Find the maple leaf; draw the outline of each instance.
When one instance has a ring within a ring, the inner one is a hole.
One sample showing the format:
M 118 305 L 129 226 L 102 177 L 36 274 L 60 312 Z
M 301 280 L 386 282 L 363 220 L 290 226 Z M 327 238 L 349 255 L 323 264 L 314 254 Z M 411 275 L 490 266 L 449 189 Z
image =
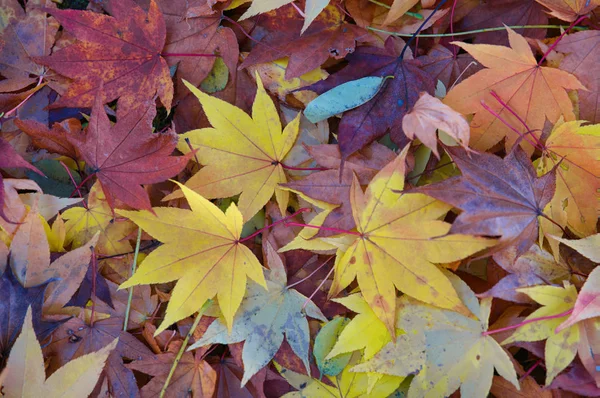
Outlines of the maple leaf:
M 596 267 L 590 274 L 586 280 L 575 302 L 572 313 L 567 320 L 566 320 L 557 327 L 556 331 L 559 332 L 576 324 L 577 323 L 587 319 L 600 316 L 600 295 L 598 291 L 598 287 L 600 282 L 600 268 Z
M 581 254 L 596 263 L 600 263 L 600 251 L 599 247 L 600 239 L 600 234 L 595 234 L 579 240 L 570 240 L 559 238 L 552 235 L 552 238 L 576 250 Z
M 257 23 L 260 28 L 254 29 L 254 34 L 261 43 L 253 47 L 249 55 L 238 68 L 245 68 L 252 65 L 273 61 L 288 56 L 289 60 L 285 75 L 285 80 L 300 76 L 319 67 L 331 57 L 341 59 L 354 51 L 356 40 L 368 34 L 365 30 L 355 25 L 344 22 L 346 16 L 335 6 L 329 5 L 318 16 L 304 34 L 300 35 L 302 20 L 297 11 L 291 6 L 282 7 L 263 15 Z
M 179 184 L 192 210 L 154 207 L 155 216 L 148 211 L 132 211 L 118 210 L 117 213 L 130 219 L 155 238 L 163 242 L 163 246 L 151 253 L 142 263 L 134 275 L 119 287 L 126 288 L 140 284 L 161 283 L 178 280 L 170 298 L 165 318 L 155 334 L 160 333 L 173 323 L 194 313 L 209 299 L 217 295 L 220 309 L 230 330 L 233 325 L 233 318 L 243 300 L 247 276 L 265 288 L 266 282 L 262 273 L 262 267 L 252 252 L 239 241 L 243 223 L 242 214 L 233 202 L 225 213 L 208 200 L 183 185 Z
M 432 150 L 435 155 L 439 158 L 439 154 L 437 150 L 437 130 L 439 129 L 454 139 L 458 144 L 467 150 L 469 139 L 470 131 L 468 122 L 460 114 L 441 102 L 438 98 L 432 96 L 427 93 L 421 93 L 419 98 L 414 105 L 412 110 L 405 115 L 402 122 L 402 128 L 407 137 L 412 140 L 416 137 L 426 146 Z
M 422 69 L 426 72 L 430 74 L 434 81 L 441 81 L 445 87 L 450 88 L 460 79 L 464 79 L 476 73 L 481 67 L 477 63 L 473 61 L 473 57 L 467 53 L 462 53 L 455 56 L 451 50 L 440 44 L 435 44 L 427 54 L 418 58 Z
M 100 255 L 114 255 L 129 252 L 132 250 L 131 244 L 126 240 L 122 240 L 133 231 L 134 226 L 131 222 L 115 219 L 111 208 L 108 203 L 100 183 L 96 182 L 90 190 L 87 200 L 87 207 L 74 207 L 67 210 L 61 216 L 66 220 L 65 225 L 65 245 L 71 244 L 74 249 L 82 246 L 91 239 L 98 231 L 100 234 L 96 249 L 96 253 Z
M 357 314 L 344 328 L 339 335 L 335 344 L 324 359 L 330 359 L 344 353 L 348 353 L 354 351 L 364 349 L 364 359 L 369 360 L 384 346 L 391 341 L 391 336 L 387 329 L 386 325 L 381 321 L 360 294 L 355 294 L 342 298 L 333 299 L 334 301 L 343 305 Z
M 54 123 L 51 129 L 43 124 L 33 120 L 26 120 L 16 119 L 14 122 L 18 128 L 31 137 L 33 144 L 40 148 L 46 149 L 53 153 L 67 156 L 73 159 L 78 158 L 78 152 L 76 147 L 70 142 L 68 137 L 80 133 L 82 128 L 80 121 L 77 119 L 69 119 L 59 123 Z
M 538 160 L 538 174 L 545 173 L 556 167 L 556 192 L 552 200 L 547 206 L 548 215 L 554 219 L 563 227 L 568 226 L 572 231 L 581 236 L 586 236 L 596 232 L 597 215 L 600 208 L 596 193 L 600 186 L 600 125 L 582 126 L 582 120 L 556 124 L 545 143 L 545 148 L 542 158 Z M 544 221 L 541 226 L 544 233 L 558 234 L 563 232 L 548 221 Z M 555 166 L 562 160 L 560 168 Z
M 446 235 L 450 229 L 450 224 L 438 220 L 450 209 L 447 205 L 423 195 L 406 194 L 399 196 L 393 191 L 404 188 L 405 158 L 408 150 L 407 146 L 400 155 L 375 176 L 364 194 L 355 176 L 352 184 L 350 198 L 353 215 L 358 229 L 355 240 L 336 262 L 334 279 L 329 296 L 337 294 L 356 278 L 364 297 L 379 319 L 383 321 L 391 335 L 395 337 L 395 288 L 423 301 L 464 313 L 468 313 L 447 278 L 434 264 L 459 260 L 495 244 L 495 241 L 464 235 Z
M 120 199 L 126 204 L 136 209 L 150 209 L 151 205 L 148 195 L 140 184 L 151 184 L 164 181 L 180 172 L 186 165 L 193 153 L 180 157 L 170 156 L 177 144 L 177 136 L 172 132 L 152 134 L 152 124 L 156 111 L 154 103 L 148 102 L 141 104 L 129 113 L 120 118 L 113 126 L 104 110 L 100 95 L 95 100 L 85 137 L 69 136 L 70 143 L 77 147 L 83 158 L 101 183 L 109 207 L 114 208 L 116 199 Z M 104 148 L 100 152 L 97 148 Z
M 351 368 L 360 358 L 361 356 L 354 354 L 348 365 L 337 377 L 326 376 L 330 384 L 323 381 L 283 368 L 276 363 L 275 365 L 279 372 L 292 387 L 299 391 L 286 393 L 283 397 L 288 398 L 323 397 L 346 398 L 357 398 L 366 396 L 381 397 L 385 397 L 390 396 L 399 385 L 402 380 L 398 378 L 389 376 L 383 376 L 381 380 L 369 391 L 368 376 L 365 374 L 359 374 L 351 372 Z
M 271 11 L 293 2 L 293 0 L 257 0 L 252 2 L 251 6 L 246 11 L 239 19 L 243 20 L 259 14 Z M 305 4 L 304 13 L 305 20 L 300 33 L 304 33 L 310 25 L 325 7 L 329 4 L 329 0 L 306 0 Z
M 91 322 L 89 309 L 79 311 L 79 315 L 69 319 L 55 331 L 50 342 L 44 349 L 45 354 L 49 357 L 48 369 L 51 373 L 80 358 L 109 344 L 118 338 L 118 344 L 108 357 L 102 377 L 107 379 L 110 390 L 115 396 L 128 396 L 135 395 L 138 390 L 133 372 L 124 366 L 123 359 L 133 360 L 154 358 L 154 354 L 141 342 L 133 335 L 123 330 L 123 318 L 95 312 L 94 317 L 95 321 Z M 95 387 L 91 382 L 89 388 Z
M 477 318 L 476 319 L 425 304 L 406 296 L 399 299 L 402 303 L 399 313 L 398 326 L 407 333 L 398 337 L 396 352 L 404 354 L 391 364 L 408 371 L 404 358 L 412 360 L 417 370 L 423 358 L 410 351 L 424 348 L 425 360 L 424 366 L 412 380 L 408 394 L 409 397 L 422 397 L 449 396 L 460 387 L 461 396 L 470 397 L 486 397 L 491 386 L 495 368 L 500 375 L 519 389 L 519 385 L 514 368 L 507 354 L 492 337 L 484 334 L 488 329 L 488 321 L 492 303 L 492 299 L 483 299 L 480 303 L 469 287 L 458 276 L 445 272 L 464 303 Z M 388 352 L 385 347 L 379 354 L 385 358 Z M 424 343 L 419 335 L 424 335 Z
M 115 339 L 98 351 L 81 357 L 68 363 L 46 379 L 42 350 L 34 332 L 32 320 L 32 311 L 30 307 L 26 314 L 22 330 L 11 352 L 5 372 L 8 376 L 2 384 L 4 394 L 10 397 L 32 397 L 44 395 L 51 398 L 69 396 L 88 396 L 92 391 L 99 377 L 105 362 L 110 353 L 116 346 L 119 339 Z
M 468 152 L 463 149 L 450 147 L 446 149 L 463 175 L 450 178 L 441 182 L 411 189 L 406 191 L 426 194 L 464 210 L 453 223 L 449 232 L 500 237 L 498 249 L 516 246 L 516 257 L 526 252 L 536 242 L 539 227 L 538 216 L 543 215 L 543 210 L 555 194 L 556 178 L 556 168 L 538 178 L 531 162 L 525 152 L 516 144 L 509 154 L 503 159 L 495 155 L 486 153 Z
M 549 14 L 555 17 L 569 22 L 576 20 L 581 15 L 585 15 L 600 5 L 600 0 L 535 0 L 539 3 L 545 6 L 551 10 Z
M 371 142 L 381 137 L 389 131 L 393 142 L 401 146 L 406 145 L 406 138 L 402 130 L 402 120 L 404 116 L 414 105 L 418 99 L 420 92 L 434 93 L 435 83 L 429 74 L 420 69 L 421 63 L 417 60 L 400 58 L 404 55 L 404 42 L 391 37 L 386 40 L 384 49 L 373 47 L 360 47 L 352 54 L 347 57 L 350 64 L 339 72 L 332 75 L 326 80 L 307 87 L 321 94 L 342 83 L 367 76 L 377 76 L 382 77 L 393 76 L 393 79 L 387 79 L 385 84 L 376 96 L 364 105 L 344 113 L 339 127 L 338 138 L 340 149 L 344 159 Z
M 220 57 L 225 63 L 230 71 L 236 69 L 239 55 L 239 48 L 234 32 L 230 29 L 219 25 L 222 20 L 222 13 L 214 10 L 209 6 L 211 1 L 202 0 L 193 4 L 186 0 L 157 0 L 158 5 L 162 11 L 166 27 L 166 39 L 163 53 L 168 65 L 177 68 L 174 76 L 175 84 L 175 100 L 181 99 L 189 93 L 185 88 L 181 80 L 184 79 L 197 86 L 208 76 L 216 60 Z M 195 54 L 204 54 L 209 56 L 189 56 Z
M 300 118 L 300 114 L 282 130 L 278 114 L 272 101 L 266 92 L 259 77 L 257 76 L 258 89 L 252 110 L 252 118 L 240 109 L 222 100 L 209 96 L 186 82 L 188 87 L 201 103 L 213 128 L 209 128 L 190 131 L 181 137 L 179 149 L 186 152 L 191 152 L 184 139 L 189 139 L 192 148 L 197 149 L 198 161 L 205 166 L 186 182 L 186 187 L 210 199 L 217 198 L 230 197 L 241 193 L 238 205 L 244 220 L 248 220 L 264 206 L 275 193 L 281 213 L 285 214 L 290 193 L 276 188 L 278 184 L 287 182 L 287 177 L 282 162 L 296 140 Z M 182 192 L 176 192 L 163 199 L 168 200 L 184 196 Z
M 14 149 L 9 143 L 0 138 L 0 168 L 25 168 L 33 171 L 43 176 L 43 173 L 23 159 Z M 9 222 L 13 222 L 8 219 L 4 209 L 5 205 L 5 193 L 3 179 L 2 175 L 0 175 L 0 217 Z
M 51 263 L 49 246 L 42 221 L 37 210 L 37 203 L 35 203 L 11 241 L 9 261 L 14 275 L 25 288 L 30 288 L 50 282 L 45 293 L 44 308 L 45 312 L 55 312 L 64 306 L 74 294 L 86 273 L 94 247 L 98 239 L 98 235 L 94 236 L 83 246 L 63 255 Z
M 471 8 L 455 27 L 455 31 L 468 31 L 499 27 L 504 25 L 509 26 L 545 25 L 548 24 L 548 17 L 543 7 L 535 0 L 496 0 L 493 2 L 485 2 L 471 1 L 463 3 L 466 8 Z M 482 32 L 469 36 L 473 38 L 473 42 L 479 44 L 484 43 L 488 44 L 505 45 L 507 41 L 507 37 L 497 32 Z M 531 38 L 542 39 L 546 36 L 546 30 L 542 29 L 537 29 L 515 28 L 515 32 Z M 461 5 L 457 5 L 456 14 L 463 13 L 457 8 Z
M 598 48 L 600 37 L 600 32 L 593 30 L 589 30 L 567 35 L 562 38 L 554 49 L 568 55 L 560 62 L 559 68 L 576 76 L 586 88 L 585 90 L 578 90 L 579 110 L 579 118 L 594 123 L 600 123 L 600 108 L 598 104 L 600 103 L 600 81 L 597 75 L 592 73 L 593 69 L 600 61 L 600 52 Z
M 557 261 L 551 254 L 534 243 L 525 254 L 518 256 L 515 248 L 508 250 L 504 250 L 494 254 L 493 258 L 502 268 L 510 273 L 497 282 L 494 286 L 487 291 L 478 295 L 479 298 L 488 297 L 495 297 L 510 301 L 522 303 L 531 303 L 531 298 L 515 289 L 528 286 L 545 284 L 546 282 L 561 281 L 570 276 L 570 269 L 568 265 L 561 260 Z
M 35 62 L 36 57 L 49 55 L 54 44 L 55 38 L 59 28 L 58 22 L 53 18 L 49 18 L 46 11 L 52 9 L 56 9 L 56 5 L 48 0 L 31 0 L 26 3 L 26 10 L 25 14 L 15 19 L 1 32 L 0 41 L 3 45 L 0 54 L 0 74 L 8 80 L 3 81 L 1 91 L 19 91 L 34 83 L 43 77 L 48 79 L 46 68 Z M 2 8 L 6 7 L 5 1 Z M 46 10 L 41 9 L 48 6 Z
M 110 8 L 112 16 L 105 15 L 88 11 L 43 9 L 54 17 L 64 29 L 80 40 L 74 44 L 60 50 L 47 57 L 37 57 L 37 61 L 74 80 L 60 99 L 52 104 L 52 108 L 63 107 L 92 107 L 98 95 L 100 103 L 106 103 L 119 98 L 119 113 L 127 114 L 142 103 L 154 98 L 156 93 L 165 107 L 170 111 L 173 94 L 173 85 L 166 61 L 161 56 L 166 34 L 165 22 L 157 4 L 152 0 L 147 13 L 131 0 L 111 1 Z
M 193 344 L 188 350 L 215 343 L 230 344 L 245 341 L 242 356 L 244 367 L 244 375 L 242 379 L 242 386 L 246 384 L 248 380 L 271 361 L 279 349 L 285 336 L 293 351 L 302 361 L 309 375 L 310 367 L 308 358 L 310 337 L 307 316 L 326 322 L 327 320 L 315 304 L 297 291 L 287 287 L 287 278 L 283 264 L 271 245 L 267 241 L 266 252 L 267 261 L 269 268 L 266 278 L 268 291 L 256 284 L 249 284 L 247 292 L 233 321 L 233 326 L 229 334 L 228 326 L 219 319 L 215 320 L 208 328 L 200 340 Z
M 0 277 L 0 319 L 2 326 L 0 330 L 0 368 L 4 367 L 10 351 L 22 326 L 28 308 L 32 308 L 34 319 L 34 326 L 41 340 L 45 340 L 60 323 L 47 322 L 42 320 L 42 305 L 47 284 L 47 282 L 34 287 L 24 288 L 14 275 L 9 265 Z M 7 252 L 1 254 L 0 263 L 7 264 Z
M 585 88 L 572 74 L 554 68 L 539 66 L 527 42 L 522 36 L 507 28 L 509 40 L 511 47 L 484 45 L 476 45 L 459 42 L 452 43 L 465 50 L 487 69 L 482 70 L 455 86 L 444 99 L 444 103 L 464 114 L 475 114 L 471 122 L 471 139 L 470 146 L 478 150 L 487 150 L 506 137 L 507 148 L 511 148 L 520 137 L 495 115 L 485 109 L 484 105 L 491 109 L 510 125 L 523 127 L 518 119 L 503 106 L 499 105 L 491 93 L 493 91 L 525 122 L 530 131 L 524 131 L 521 135 L 526 134 L 539 135 L 547 119 L 555 124 L 562 115 L 568 121 L 574 120 L 573 105 L 565 90 Z M 524 144 L 527 151 L 531 152 L 532 148 L 530 144 Z
M 192 396 L 205 397 L 209 397 L 213 396 L 217 376 L 216 372 L 203 358 L 203 350 L 196 350 L 194 353 L 190 352 L 185 352 L 178 363 L 167 389 L 165 392 L 169 396 L 184 396 L 191 393 Z M 126 365 L 130 369 L 135 370 L 153 376 L 153 379 L 140 390 L 141 396 L 159 396 L 171 369 L 181 342 L 169 345 L 168 352 L 157 355 L 155 359 L 138 360 Z
M 567 319 L 568 314 L 560 315 L 573 309 L 577 298 L 577 292 L 574 286 L 564 281 L 564 287 L 556 286 L 539 286 L 518 289 L 519 291 L 526 294 L 543 306 L 527 317 L 523 323 L 530 319 L 546 317 L 550 318 L 527 323 L 520 327 L 508 338 L 503 341 L 503 345 L 512 343 L 516 341 L 533 341 L 546 340 L 545 350 L 546 372 L 546 385 L 550 385 L 552 381 L 574 358 L 576 354 L 580 337 L 579 325 L 568 326 L 557 333 L 555 331 L 560 324 Z

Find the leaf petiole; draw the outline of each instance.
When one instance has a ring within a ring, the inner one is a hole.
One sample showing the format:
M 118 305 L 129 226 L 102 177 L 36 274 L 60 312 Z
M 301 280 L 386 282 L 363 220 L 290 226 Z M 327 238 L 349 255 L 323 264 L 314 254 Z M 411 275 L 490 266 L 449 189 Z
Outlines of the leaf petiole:
M 525 320 L 517 324 L 493 330 L 489 330 L 482 332 L 482 336 L 487 336 L 498 333 L 510 330 L 516 329 L 527 324 L 536 322 L 544 320 L 554 319 L 564 317 L 569 315 L 573 312 L 573 308 L 569 310 L 558 314 Z

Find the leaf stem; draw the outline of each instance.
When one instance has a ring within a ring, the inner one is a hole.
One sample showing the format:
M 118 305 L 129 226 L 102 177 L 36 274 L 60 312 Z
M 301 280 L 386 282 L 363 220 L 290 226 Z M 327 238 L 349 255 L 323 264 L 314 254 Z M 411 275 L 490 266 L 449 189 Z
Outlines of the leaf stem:
M 362 236 L 359 232 L 328 227 L 318 226 L 309 224 L 305 224 L 293 222 L 289 222 L 285 224 L 287 225 L 285 226 L 297 226 L 309 228 L 313 228 L 323 230 L 349 234 L 357 236 Z
M 482 100 L 481 103 L 482 107 L 485 109 L 509 128 L 516 133 L 516 134 L 527 142 L 535 148 L 542 150 L 542 149 L 537 147 L 537 144 L 529 140 L 529 138 L 524 134 L 523 134 L 517 129 L 513 126 L 507 121 L 498 113 L 493 110 Z
M 211 303 L 211 300 L 207 300 L 198 312 L 198 313 L 179 350 L 172 365 L 168 375 L 165 381 L 160 393 L 159 398 L 163 398 L 164 397 L 170 381 L 174 374 L 178 364 L 180 361 L 186 349 L 189 340 L 193 334 L 197 327 L 201 319 L 203 314 Z
M 308 304 L 313 298 L 315 295 L 329 278 L 333 272 L 335 268 L 333 266 L 325 277 L 309 297 L 305 301 L 302 307 L 303 311 L 305 309 Z
M 27 101 L 39 90 L 35 89 L 37 88 L 41 85 L 44 76 L 40 76 L 36 85 L 34 88 L 35 90 L 32 92 L 16 106 L 2 115 L 1 119 L 7 119 L 7 117 L 16 112 L 20 107 L 24 105 L 26 101 Z
M 524 120 L 510 106 L 502 100 L 498 94 L 493 90 L 491 90 L 490 93 L 500 104 L 505 109 L 510 112 L 514 116 L 515 116 L 520 123 L 524 126 L 527 131 L 525 134 L 531 134 L 531 137 L 535 140 L 541 151 L 545 151 L 545 146 L 538 138 L 538 137 L 533 134 L 532 135 L 532 131 Z
M 589 18 L 586 16 L 580 16 L 578 19 L 571 23 L 571 25 L 556 39 L 552 45 L 550 45 L 538 63 L 538 66 L 541 66 L 542 63 L 556 46 L 557 46 L 564 36 L 572 29 L 583 20 Z
M 562 234 L 568 235 L 565 229 L 559 224 L 548 216 L 546 214 L 542 213 L 541 216 L 549 221 L 558 227 L 564 233 Z
M 336 256 L 330 256 L 330 257 L 307 276 L 287 286 L 287 289 L 289 289 L 300 284 L 301 283 L 307 280 L 311 277 L 322 268 L 332 259 Z
M 414 32 L 410 38 L 405 44 L 400 54 L 399 59 L 402 60 L 404 59 L 404 55 L 406 51 L 409 47 L 412 42 L 423 29 L 429 21 L 446 2 L 448 0 L 442 0 L 433 10 L 431 14 L 423 21 L 419 27 L 416 32 Z
M 291 218 L 292 218 L 301 213 L 313 211 L 311 209 L 307 208 L 302 208 L 290 215 L 262 228 L 256 231 L 250 235 L 238 241 L 240 243 L 242 243 L 251 239 L 268 229 L 269 229 L 281 223 L 284 223 Z
M 68 174 L 74 186 L 76 187 L 71 196 L 72 197 L 74 192 L 78 192 L 79 197 L 83 199 L 83 196 L 80 190 L 80 188 L 77 184 L 70 170 L 63 161 L 59 161 L 60 165 L 61 164 Z M 87 205 L 84 199 L 83 203 L 84 207 L 87 211 L 88 208 Z
M 502 31 L 506 30 L 506 27 L 513 29 L 559 29 L 566 28 L 569 26 L 557 25 L 512 25 L 510 26 L 495 27 L 459 32 L 435 34 L 418 34 L 419 37 L 430 38 L 444 37 L 463 36 L 467 35 L 497 31 Z M 367 29 L 373 31 L 400 37 L 412 37 L 416 33 L 402 33 L 390 31 L 369 26 Z M 588 30 L 588 27 L 579 27 L 575 26 L 570 30 Z
M 74 194 L 79 191 L 79 189 L 83 187 L 84 184 L 88 181 L 89 181 L 92 176 L 96 175 L 96 173 L 93 173 L 89 175 L 78 185 L 76 185 L 76 187 L 69 197 L 73 197 Z
M 130 278 L 134 275 L 136 268 L 138 256 L 140 248 L 141 241 L 142 231 L 141 227 L 138 227 L 138 230 L 136 243 L 132 265 L 131 264 Z M 123 331 L 127 331 L 127 329 L 131 307 L 133 295 L 133 286 L 129 287 L 129 292 L 124 319 Z
M 542 359 L 538 359 L 521 377 L 519 380 L 519 382 L 521 382 L 529 376 L 532 372 L 535 369 L 542 363 Z
M 483 336 L 486 336 L 506 331 L 516 329 L 527 324 L 544 320 L 554 319 L 564 317 L 569 315 L 573 312 L 573 308 L 569 310 L 558 314 L 553 315 L 536 318 L 525 320 L 517 324 L 498 329 L 481 332 Z

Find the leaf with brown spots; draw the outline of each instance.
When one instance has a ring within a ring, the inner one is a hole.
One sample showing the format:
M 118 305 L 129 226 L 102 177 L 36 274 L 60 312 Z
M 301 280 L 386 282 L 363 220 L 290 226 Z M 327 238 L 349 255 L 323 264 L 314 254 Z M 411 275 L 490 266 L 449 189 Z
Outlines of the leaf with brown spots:
M 372 180 L 364 194 L 357 178 L 352 181 L 350 197 L 352 212 L 358 232 L 349 231 L 348 235 L 356 236 L 355 240 L 336 262 L 334 279 L 330 292 L 331 296 L 338 294 L 356 278 L 364 298 L 377 316 L 387 327 L 391 335 L 395 336 L 395 315 L 396 289 L 425 302 L 466 314 L 470 312 L 461 302 L 450 282 L 435 264 L 456 261 L 494 245 L 496 241 L 465 235 L 448 235 L 451 225 L 439 220 L 451 207 L 421 194 L 404 194 L 399 196 L 394 190 L 403 190 L 407 146 L 398 157 L 379 172 Z
M 43 9 L 54 17 L 64 29 L 80 40 L 76 43 L 58 51 L 50 56 L 35 59 L 48 66 L 58 73 L 74 80 L 60 99 L 52 104 L 52 108 L 65 107 L 91 107 L 94 103 L 96 96 L 101 95 L 101 103 L 106 103 L 119 98 L 119 113 L 127 114 L 140 103 L 158 96 L 165 107 L 170 110 L 173 97 L 173 85 L 167 63 L 161 54 L 165 42 L 166 30 L 163 16 L 155 2 L 151 1 L 149 11 L 145 12 L 131 0 L 111 1 L 111 16 L 88 11 Z

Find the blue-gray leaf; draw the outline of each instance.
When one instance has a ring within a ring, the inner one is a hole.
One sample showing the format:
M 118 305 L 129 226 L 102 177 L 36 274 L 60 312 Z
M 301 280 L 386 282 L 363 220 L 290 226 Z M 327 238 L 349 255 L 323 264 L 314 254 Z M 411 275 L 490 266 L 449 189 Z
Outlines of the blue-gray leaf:
M 379 91 L 387 77 L 382 77 L 370 76 L 342 84 L 324 93 L 309 103 L 304 112 L 305 116 L 314 124 L 335 115 L 357 107 L 371 100 Z

